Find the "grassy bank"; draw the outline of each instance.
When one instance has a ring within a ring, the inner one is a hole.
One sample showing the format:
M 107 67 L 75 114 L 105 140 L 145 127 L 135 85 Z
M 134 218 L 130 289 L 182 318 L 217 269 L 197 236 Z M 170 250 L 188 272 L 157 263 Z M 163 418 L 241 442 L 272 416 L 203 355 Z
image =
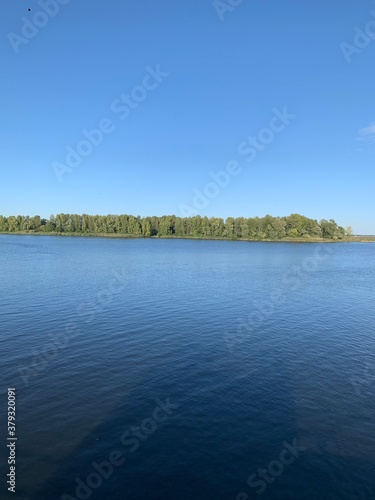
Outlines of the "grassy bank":
M 62 232 L 64 233 L 50 232 L 22 231 L 18 231 L 16 232 L 0 232 L 0 235 L 22 235 L 45 236 L 54 236 L 85 237 L 115 238 L 126 239 L 177 239 L 200 240 L 213 240 L 236 241 L 259 242 L 280 242 L 303 243 L 329 243 L 352 242 L 375 242 L 375 236 L 349 236 L 339 239 L 319 238 L 287 237 L 280 239 L 256 239 L 234 238 L 207 236 L 177 236 L 173 235 L 163 236 L 152 236 L 134 235 L 115 233 L 94 233 Z

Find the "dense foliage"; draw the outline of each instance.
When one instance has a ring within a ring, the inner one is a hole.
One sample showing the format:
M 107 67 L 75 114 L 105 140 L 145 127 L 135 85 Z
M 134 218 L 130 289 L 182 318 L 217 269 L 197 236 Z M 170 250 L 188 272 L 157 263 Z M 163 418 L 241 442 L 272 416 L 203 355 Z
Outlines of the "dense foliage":
M 235 218 L 229 217 L 225 220 L 218 218 L 210 218 L 198 216 L 183 218 L 174 216 L 150 217 L 136 217 L 129 215 L 109 215 L 105 216 L 93 215 L 59 214 L 55 216 L 53 214 L 48 220 L 40 217 L 18 216 L 0 217 L 0 232 L 63 233 L 125 235 L 139 237 L 148 237 L 152 236 L 163 237 L 173 236 L 178 237 L 195 237 L 263 240 L 267 239 L 276 240 L 287 237 L 294 238 L 316 238 L 343 239 L 349 233 L 342 227 L 338 226 L 334 220 L 323 220 L 319 223 L 315 220 L 296 214 L 284 217 L 273 217 L 269 215 L 259 218 Z

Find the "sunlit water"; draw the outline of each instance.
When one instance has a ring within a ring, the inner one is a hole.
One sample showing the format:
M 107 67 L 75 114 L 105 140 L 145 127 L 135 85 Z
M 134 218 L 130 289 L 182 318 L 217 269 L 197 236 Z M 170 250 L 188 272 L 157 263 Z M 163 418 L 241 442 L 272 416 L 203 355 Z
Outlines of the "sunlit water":
M 137 240 L 4 235 L 0 237 L 1 474 L 0 498 L 39 499 L 69 498 L 178 500 L 317 499 L 375 499 L 375 280 L 375 244 L 302 244 L 175 240 Z M 6 388 L 17 388 L 17 493 L 8 495 L 6 488 Z M 93 465 L 110 461 L 121 465 L 104 465 L 100 474 Z M 299 446 L 294 456 L 287 451 L 286 444 Z M 167 412 L 156 408 L 167 401 Z

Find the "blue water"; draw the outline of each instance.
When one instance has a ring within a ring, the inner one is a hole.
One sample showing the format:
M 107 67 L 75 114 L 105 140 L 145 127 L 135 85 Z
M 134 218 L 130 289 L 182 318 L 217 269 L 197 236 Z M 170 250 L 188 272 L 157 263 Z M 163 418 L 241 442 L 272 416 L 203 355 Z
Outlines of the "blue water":
M 375 245 L 358 243 L 318 244 L 264 243 L 220 241 L 113 239 L 2 235 L 0 239 L 1 479 L 0 497 L 35 500 L 64 498 L 180 500 L 317 499 L 375 499 Z M 6 484 L 6 388 L 17 388 L 17 445 L 16 494 L 8 493 Z

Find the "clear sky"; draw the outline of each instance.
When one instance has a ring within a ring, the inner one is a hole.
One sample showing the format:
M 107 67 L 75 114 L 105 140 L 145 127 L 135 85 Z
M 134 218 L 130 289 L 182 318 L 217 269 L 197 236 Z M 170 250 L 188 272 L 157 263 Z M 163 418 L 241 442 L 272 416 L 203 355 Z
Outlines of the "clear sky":
M 215 0 L 101 0 L 44 0 L 25 0 L 2 0 L 0 17 L 2 76 L 0 80 L 1 118 L 1 157 L 0 214 L 48 215 L 59 213 L 159 215 L 183 215 L 188 208 L 202 215 L 224 217 L 302 214 L 315 219 L 333 218 L 342 226 L 352 225 L 356 234 L 375 234 L 375 2 L 346 0 Z M 221 187 L 209 174 L 226 169 L 229 162 L 237 168 L 221 177 Z M 82 132 L 100 128 L 106 131 L 92 136 L 93 146 Z M 67 153 L 68 147 L 83 152 L 78 160 Z M 294 118 L 276 118 L 285 111 Z

